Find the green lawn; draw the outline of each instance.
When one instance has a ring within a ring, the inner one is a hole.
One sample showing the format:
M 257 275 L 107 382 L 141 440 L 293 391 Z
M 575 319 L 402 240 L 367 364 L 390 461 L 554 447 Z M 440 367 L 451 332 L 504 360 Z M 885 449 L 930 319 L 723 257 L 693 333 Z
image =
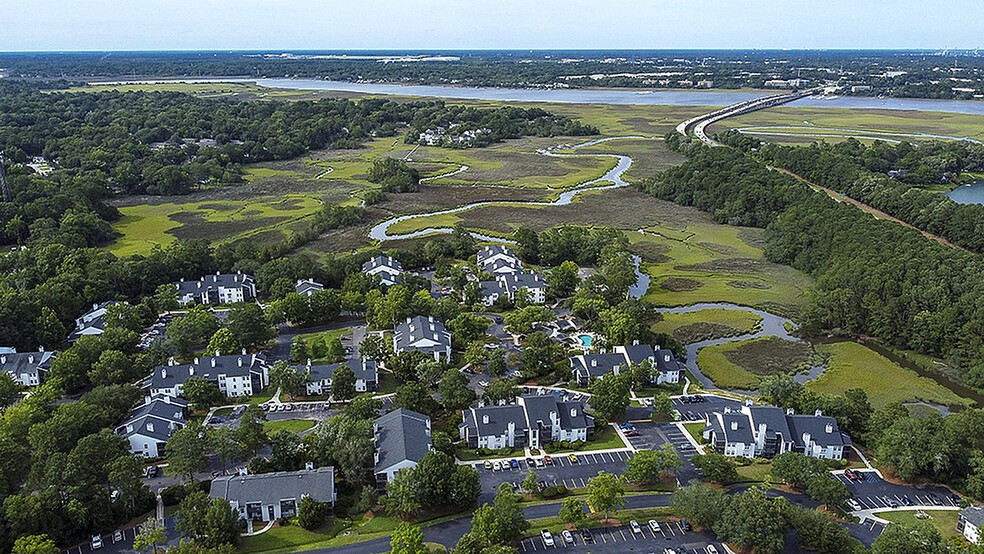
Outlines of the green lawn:
M 315 344 L 320 342 L 324 346 L 330 341 L 352 332 L 352 328 L 343 328 L 339 329 L 334 329 L 316 333 L 310 333 L 297 335 L 296 339 L 303 341 L 307 346 L 308 353 L 315 349 Z M 312 364 L 324 364 L 331 363 L 331 360 L 324 358 L 312 359 Z M 298 360 L 297 363 L 306 363 L 306 360 Z M 322 347 L 323 351 L 326 347 Z
M 972 402 L 959 396 L 931 379 L 919 375 L 913 371 L 902 367 L 861 344 L 850 342 L 844 342 L 820 346 L 817 348 L 830 354 L 826 372 L 815 380 L 808 383 L 807 387 L 815 392 L 825 394 L 842 394 L 846 389 L 859 388 L 865 390 L 873 407 L 877 409 L 896 402 L 919 400 L 951 406 L 961 405 L 969 406 Z
M 698 366 L 718 387 L 736 389 L 755 389 L 765 376 L 783 373 L 793 373 L 808 368 L 812 362 L 813 354 L 809 344 L 788 341 L 772 337 L 764 337 L 757 339 L 733 342 L 702 348 L 698 353 Z
M 462 461 L 472 461 L 488 459 L 513 458 L 519 459 L 525 456 L 525 450 L 520 448 L 499 450 L 487 455 L 481 455 L 477 453 L 476 449 L 468 448 L 457 448 L 455 456 Z
M 956 526 L 959 515 L 958 510 L 922 510 L 932 518 L 921 520 L 915 517 L 916 511 L 907 511 L 896 511 L 879 513 L 878 516 L 887 520 L 898 523 L 913 525 L 920 521 L 927 522 L 937 529 L 946 540 L 956 540 L 963 544 L 966 544 L 963 535 L 956 530 Z
M 300 546 L 328 539 L 335 536 L 349 526 L 347 521 L 335 519 L 316 531 L 308 531 L 296 524 L 283 527 L 275 527 L 259 535 L 243 538 L 237 551 L 244 553 L 276 551 L 291 551 Z
M 669 334 L 682 344 L 688 344 L 704 340 L 741 335 L 755 332 L 760 326 L 762 321 L 761 317 L 753 313 L 740 310 L 714 309 L 710 309 L 681 314 L 662 313 L 662 320 L 652 325 L 653 332 Z
M 586 442 L 583 448 L 586 451 L 610 449 L 625 448 L 625 444 L 612 427 L 609 425 L 601 429 L 597 429 L 592 439 Z
M 753 462 L 752 464 L 745 466 L 738 466 L 737 471 L 740 478 L 740 482 L 761 482 L 765 481 L 771 470 L 771 463 L 761 463 Z
M 268 421 L 263 423 L 263 428 L 267 435 L 272 435 L 280 431 L 286 430 L 294 433 L 298 433 L 313 428 L 317 422 L 304 419 L 289 419 L 285 420 Z
M 706 427 L 706 423 L 702 422 L 693 422 L 689 423 L 684 423 L 683 426 L 687 432 L 698 444 L 703 444 L 705 441 L 702 435 L 702 430 Z

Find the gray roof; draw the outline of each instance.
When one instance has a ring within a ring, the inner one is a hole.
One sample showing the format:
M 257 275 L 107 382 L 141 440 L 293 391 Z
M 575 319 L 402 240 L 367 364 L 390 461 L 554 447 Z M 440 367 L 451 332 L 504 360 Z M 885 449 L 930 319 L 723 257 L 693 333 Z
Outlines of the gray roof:
M 429 424 L 430 420 L 427 416 L 401 407 L 375 420 L 375 447 L 377 454 L 377 460 L 375 464 L 375 472 L 381 472 L 401 462 L 409 460 L 417 462 L 430 451 L 432 444 Z
M 803 434 L 808 433 L 813 441 L 824 447 L 835 446 L 846 446 L 852 444 L 850 438 L 839 430 L 836 419 L 828 416 L 803 415 L 790 415 L 785 417 L 791 430 L 794 443 L 797 448 L 802 448 L 806 446 L 803 440 Z M 831 432 L 827 432 L 827 425 L 830 425 Z
M 656 363 L 656 368 L 660 373 L 681 371 L 685 371 L 685 366 L 676 358 L 671 350 L 665 349 L 659 349 L 655 351 Z
M 363 264 L 362 271 L 367 272 L 380 267 L 384 267 L 389 268 L 398 272 L 403 272 L 402 264 L 394 258 L 387 256 L 377 256 L 372 258 Z
M 505 246 L 501 245 L 489 245 L 482 248 L 477 254 L 477 260 L 480 265 L 484 263 L 484 261 L 492 257 L 501 254 L 516 259 L 516 257 L 512 252 L 512 251 Z
M 748 417 L 740 412 L 728 412 L 724 413 L 714 413 L 710 419 L 710 426 L 713 431 L 721 435 L 727 443 L 733 443 L 740 442 L 746 444 L 752 444 L 754 440 Z M 737 423 L 737 427 L 733 428 L 732 423 Z
M 984 506 L 970 506 L 963 508 L 960 512 L 960 516 L 968 522 L 979 528 L 984 526 Z
M 187 405 L 172 404 L 162 398 L 156 398 L 134 410 L 129 419 L 117 427 L 117 432 L 125 436 L 140 435 L 154 438 L 166 443 L 174 431 L 184 426 L 186 422 L 184 415 L 184 409 Z
M 584 403 L 577 401 L 557 402 L 560 417 L 560 421 L 562 429 L 572 429 L 589 428 L 594 426 L 594 422 L 593 418 L 585 413 Z
M 652 346 L 645 344 L 635 344 L 622 347 L 629 362 L 637 365 L 646 360 L 653 360 L 655 363 L 655 358 L 656 354 Z
M 229 377 L 238 376 L 247 376 L 252 372 L 261 372 L 264 359 L 256 354 L 244 354 L 240 355 L 225 355 L 195 358 L 193 364 L 188 364 L 161 366 L 156 367 L 151 378 L 151 389 L 170 388 L 182 384 L 189 378 L 193 376 L 200 376 L 212 381 L 216 381 L 221 373 Z
M 252 286 L 254 282 L 253 277 L 249 275 L 240 273 L 234 273 L 230 274 L 221 274 L 207 275 L 198 280 L 181 281 L 176 284 L 179 297 L 188 294 L 199 294 L 209 288 L 217 289 L 222 288 L 230 289 L 239 288 L 246 286 Z
M 500 258 L 493 261 L 485 262 L 480 262 L 480 267 L 482 270 L 494 273 L 503 268 L 509 268 L 512 273 L 519 273 L 522 269 L 522 265 L 520 261 L 514 258 L 506 259 L 502 259 Z
M 309 377 L 310 381 L 315 382 L 332 379 L 335 370 L 344 364 L 351 368 L 354 374 L 356 379 L 360 379 L 373 382 L 377 380 L 377 363 L 373 360 L 367 360 L 349 359 L 345 361 L 328 365 L 323 364 L 319 365 L 305 365 L 295 366 L 295 370 L 299 372 L 309 371 Z
M 748 408 L 751 416 L 752 424 L 756 429 L 762 424 L 766 424 L 766 437 L 770 438 L 775 435 L 780 435 L 784 441 L 793 441 L 793 433 L 790 429 L 785 411 L 780 408 L 771 406 L 750 406 Z
M 544 425 L 551 425 L 550 412 L 557 412 L 558 408 L 556 399 L 551 395 L 524 395 L 520 397 L 522 403 L 525 407 L 525 412 L 527 420 L 528 426 L 532 428 L 537 425 L 537 421 L 542 421 Z
M 506 295 L 507 291 L 499 281 L 480 281 L 481 291 L 482 297 L 487 297 L 496 294 L 500 296 Z
M 211 484 L 210 496 L 214 498 L 223 498 L 230 501 L 237 501 L 240 506 L 260 501 L 265 505 L 288 499 L 299 499 L 306 495 L 317 501 L 330 503 L 334 501 L 334 468 L 329 466 L 310 470 L 306 470 L 248 475 L 221 476 L 214 479 Z
M 613 372 L 614 368 L 618 366 L 623 369 L 626 364 L 626 361 L 623 355 L 614 353 L 599 353 L 595 354 L 585 354 L 571 358 L 574 369 L 591 376 L 597 378 Z
M 299 294 L 306 295 L 312 292 L 319 291 L 324 289 L 324 285 L 315 281 L 312 278 L 307 280 L 298 280 L 295 285 L 295 291 Z
M 431 317 L 415 316 L 396 325 L 394 336 L 396 350 L 400 352 L 413 349 L 431 352 L 435 351 L 444 352 L 451 346 L 451 334 L 441 322 Z M 425 339 L 435 341 L 437 345 L 426 347 L 413 346 L 419 341 Z
M 509 422 L 515 423 L 515 432 L 519 434 L 528 430 L 525 413 L 523 407 L 513 404 L 509 405 L 496 405 L 473 408 L 464 412 L 464 421 L 463 426 L 467 426 L 479 436 L 500 436 L 507 433 Z M 489 417 L 485 423 L 485 416 Z
M 517 291 L 522 288 L 533 289 L 545 288 L 547 283 L 544 277 L 538 273 L 514 273 L 501 276 L 501 279 L 506 288 L 511 291 Z
M 37 352 L 31 352 L 4 354 L 0 354 L 0 370 L 9 373 L 14 376 L 27 375 L 32 375 L 50 369 L 50 364 L 51 360 L 55 355 L 56 351 L 41 351 Z

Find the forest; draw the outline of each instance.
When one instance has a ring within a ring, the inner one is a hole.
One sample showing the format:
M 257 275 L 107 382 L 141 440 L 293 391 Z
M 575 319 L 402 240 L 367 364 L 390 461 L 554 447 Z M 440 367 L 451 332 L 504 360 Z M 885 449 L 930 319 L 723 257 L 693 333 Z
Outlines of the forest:
M 687 162 L 663 172 L 640 187 L 651 195 L 710 212 L 718 222 L 765 227 L 767 259 L 808 272 L 816 278 L 817 290 L 810 295 L 802 316 L 806 332 L 872 336 L 894 346 L 940 357 L 961 370 L 965 384 L 984 388 L 984 282 L 980 279 L 984 265 L 979 257 L 928 240 L 916 231 L 888 221 L 877 220 L 849 205 L 814 192 L 793 177 L 769 170 L 767 166 L 731 148 L 708 148 L 668 135 L 666 143 L 690 156 Z
M 785 146 L 773 143 L 765 144 L 732 130 L 719 136 L 721 142 L 742 149 L 767 164 L 787 169 L 814 183 L 835 190 L 975 252 L 984 252 L 984 206 L 976 204 L 958 204 L 932 187 L 956 185 L 963 172 L 984 172 L 984 145 L 960 141 L 931 141 L 915 144 L 904 142 L 894 145 L 879 140 L 868 146 L 853 138 L 834 144 L 815 142 L 806 147 Z
M 371 52 L 380 56 L 452 55 L 458 59 L 435 61 L 408 60 L 340 59 L 323 52 L 298 53 L 286 57 L 259 52 L 116 53 L 36 53 L 0 54 L 0 66 L 8 69 L 10 77 L 59 78 L 67 75 L 75 78 L 206 77 L 221 76 L 243 78 L 311 78 L 353 82 L 385 82 L 411 84 L 505 87 L 613 87 L 693 89 L 699 81 L 711 81 L 716 89 L 763 88 L 770 79 L 805 79 L 813 85 L 834 84 L 848 86 L 841 94 L 948 99 L 970 99 L 984 90 L 984 82 L 981 78 L 982 58 L 958 51 L 942 58 L 937 52 L 820 50 L 808 51 L 635 50 L 621 51 L 471 51 L 455 52 Z M 850 85 L 863 85 L 855 91 Z
M 72 246 L 103 245 L 113 237 L 109 223 L 120 216 L 106 201 L 109 197 L 132 194 L 175 195 L 206 187 L 242 183 L 242 164 L 294 158 L 312 150 L 327 148 L 359 148 L 368 137 L 388 136 L 458 122 L 492 129 L 483 137 L 483 144 L 527 135 L 598 134 L 597 129 L 535 108 L 462 109 L 439 101 L 397 102 L 384 99 L 325 99 L 314 102 L 258 101 L 245 102 L 200 98 L 185 93 L 157 92 L 60 93 L 68 82 L 51 83 L 0 82 L 0 149 L 14 165 L 7 171 L 15 202 L 0 204 L 0 244 L 37 244 L 55 242 Z M 57 169 L 44 177 L 22 164 L 37 156 L 45 157 Z

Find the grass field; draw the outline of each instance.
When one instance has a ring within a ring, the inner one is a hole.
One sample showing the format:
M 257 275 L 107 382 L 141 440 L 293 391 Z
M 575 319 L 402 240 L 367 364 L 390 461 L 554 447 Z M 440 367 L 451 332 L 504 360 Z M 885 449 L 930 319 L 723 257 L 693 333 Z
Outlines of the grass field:
M 812 355 L 812 350 L 808 344 L 787 341 L 773 337 L 766 337 L 758 339 L 732 342 L 721 345 L 702 348 L 698 353 L 698 365 L 703 373 L 714 381 L 716 385 L 723 388 L 747 390 L 757 388 L 763 377 L 781 373 L 792 373 L 802 369 L 804 365 L 809 365 Z
M 330 341 L 352 332 L 352 328 L 342 328 L 340 329 L 333 329 L 321 332 L 297 335 L 296 338 L 306 343 L 308 352 L 312 352 L 312 350 L 319 341 L 323 344 L 327 344 Z M 317 364 L 330 363 L 327 359 L 321 358 L 316 359 L 312 359 L 312 363 Z M 305 361 L 298 360 L 297 363 L 305 363 Z
M 748 334 L 754 332 L 760 327 L 762 318 L 754 313 L 739 310 L 709 309 L 681 314 L 663 313 L 662 320 L 652 325 L 653 332 L 670 334 L 683 345 L 705 340 Z
M 684 423 L 683 425 L 688 434 L 696 441 L 700 444 L 703 444 L 705 441 L 702 435 L 702 431 L 706 425 L 704 422 L 694 422 L 690 423 Z
M 964 399 L 932 380 L 900 366 L 860 344 L 848 342 L 817 346 L 817 349 L 830 355 L 825 373 L 815 380 L 808 383 L 807 387 L 817 393 L 830 394 L 840 394 L 851 388 L 860 388 L 865 390 L 873 407 L 879 409 L 891 403 L 918 400 L 951 406 L 960 405 L 970 405 L 971 401 Z
M 911 525 L 916 525 L 917 522 L 927 522 L 939 531 L 942 536 L 948 541 L 955 540 L 961 544 L 967 544 L 962 534 L 956 530 L 956 526 L 959 515 L 958 510 L 922 510 L 927 514 L 931 516 L 929 519 L 921 520 L 915 517 L 916 511 L 907 510 L 905 511 L 883 512 L 876 515 L 882 518 L 893 522 Z
M 295 433 L 299 433 L 315 427 L 316 422 L 304 419 L 289 419 L 285 420 L 268 421 L 263 423 L 263 428 L 267 435 L 272 435 L 280 431 L 287 431 Z
M 762 129 L 763 131 L 801 135 L 810 139 L 827 137 L 828 141 L 845 140 L 829 136 L 839 134 L 861 134 L 865 132 L 896 133 L 911 135 L 923 134 L 973 138 L 984 141 L 984 116 L 952 113 L 869 109 L 811 108 L 780 107 L 755 112 L 724 120 L 712 126 L 709 130 L 713 134 L 725 129 L 754 127 L 758 128 L 775 127 L 777 129 Z M 885 139 L 904 140 L 921 140 L 917 137 L 884 135 Z M 781 142 L 791 138 L 772 135 L 761 135 L 766 140 Z M 857 131 L 857 133 L 845 133 L 844 130 Z M 883 136 L 870 134 L 866 136 Z
M 148 253 L 154 246 L 166 246 L 178 239 L 203 238 L 218 242 L 234 238 L 239 239 L 251 237 L 268 239 L 271 234 L 279 239 L 291 232 L 294 227 L 317 211 L 321 205 L 319 199 L 312 196 L 290 194 L 285 196 L 265 196 L 244 201 L 214 200 L 124 206 L 119 208 L 123 216 L 113 227 L 122 236 L 109 247 L 110 251 L 119 256 Z

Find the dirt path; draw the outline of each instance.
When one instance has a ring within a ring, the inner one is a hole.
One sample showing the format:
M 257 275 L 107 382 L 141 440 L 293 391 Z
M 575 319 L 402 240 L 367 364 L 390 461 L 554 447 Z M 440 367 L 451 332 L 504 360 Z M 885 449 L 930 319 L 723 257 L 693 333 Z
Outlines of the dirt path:
M 891 221 L 908 228 L 918 231 L 927 238 L 938 242 L 944 245 L 973 254 L 973 252 L 965 248 L 955 244 L 939 236 L 918 228 L 912 225 L 873 207 L 863 203 L 857 200 L 846 196 L 834 190 L 815 184 L 792 172 L 781 168 L 771 168 L 777 171 L 789 175 L 806 184 L 817 191 L 822 191 L 832 198 L 838 201 L 843 201 L 853 205 L 864 211 L 873 215 L 877 218 Z

